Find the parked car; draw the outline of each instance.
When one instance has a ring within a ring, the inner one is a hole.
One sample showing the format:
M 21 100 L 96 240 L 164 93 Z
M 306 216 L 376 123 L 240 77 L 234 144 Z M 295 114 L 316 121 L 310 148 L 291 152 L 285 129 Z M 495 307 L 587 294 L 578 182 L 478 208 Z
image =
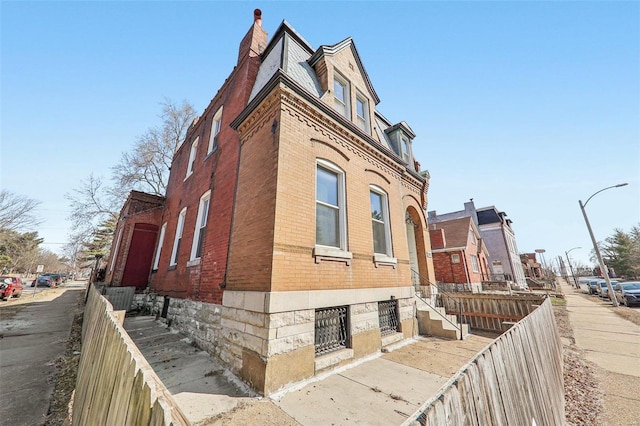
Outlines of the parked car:
M 54 279 L 49 275 L 43 275 L 39 276 L 35 284 L 39 287 L 43 287 L 42 286 L 55 288 L 57 285 Z M 34 284 L 31 285 L 34 286 Z
M 605 299 L 609 299 L 608 289 L 607 284 L 605 280 L 601 280 L 598 282 L 597 293 L 597 294 L 600 298 Z M 618 285 L 618 281 L 612 281 L 614 280 L 611 281 L 612 289 L 617 283 Z
M 638 282 L 626 282 L 617 284 L 614 289 L 614 293 L 616 297 L 619 302 L 626 306 L 636 305 L 640 305 L 640 281 Z
M 596 280 L 597 278 L 598 277 L 591 276 L 589 277 L 579 277 L 578 280 L 579 288 L 583 291 L 589 293 L 589 282 L 592 280 Z
M 12 276 L 0 276 L 0 300 L 7 300 L 12 297 L 18 298 L 22 295 L 23 285 L 20 277 Z
M 50 274 L 45 274 L 51 277 L 54 282 L 56 286 L 60 286 L 63 282 L 63 280 L 61 274 L 53 273 L 48 273 Z
M 590 279 L 588 283 L 588 287 L 589 291 L 588 291 L 590 295 L 595 294 L 597 294 L 597 291 L 599 279 Z

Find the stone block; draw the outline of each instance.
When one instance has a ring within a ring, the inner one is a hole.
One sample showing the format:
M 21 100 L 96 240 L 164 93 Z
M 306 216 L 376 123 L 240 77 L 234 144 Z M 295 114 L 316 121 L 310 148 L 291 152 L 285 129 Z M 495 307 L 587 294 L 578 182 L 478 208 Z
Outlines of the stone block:
M 285 312 L 270 314 L 268 318 L 268 328 L 279 328 L 295 324 L 295 312 L 291 311 L 292 312 Z
M 264 327 L 266 320 L 266 314 L 262 313 L 254 312 L 246 310 L 237 310 L 235 319 L 240 322 L 260 327 Z
M 315 310 L 313 309 L 306 309 L 304 310 L 295 311 L 294 314 L 294 319 L 296 324 L 309 323 L 309 322 L 313 323 L 315 320 Z
M 304 333 L 314 332 L 315 326 L 314 322 L 308 322 L 308 323 L 292 325 L 288 326 L 280 327 L 276 329 L 277 331 L 276 338 L 281 338 L 289 336 L 293 336 Z

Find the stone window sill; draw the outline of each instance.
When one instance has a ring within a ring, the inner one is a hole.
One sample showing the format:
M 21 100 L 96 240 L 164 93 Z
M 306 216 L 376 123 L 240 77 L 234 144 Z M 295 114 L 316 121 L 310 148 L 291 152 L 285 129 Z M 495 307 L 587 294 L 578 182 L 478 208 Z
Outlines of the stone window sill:
M 200 265 L 201 261 L 201 258 L 198 258 L 191 260 L 187 262 L 186 266 L 189 267 Z
M 313 251 L 313 255 L 316 263 L 320 263 L 320 261 L 332 261 L 345 262 L 347 266 L 350 266 L 353 255 L 351 252 L 346 251 L 336 248 L 321 246 L 315 246 Z
M 171 265 L 168 267 L 168 271 L 175 270 L 177 268 L 177 264 L 173 264 L 174 265 Z
M 382 254 L 374 254 L 373 260 L 376 268 L 380 266 L 392 266 L 395 270 L 397 266 L 397 258 L 390 257 L 386 255 Z

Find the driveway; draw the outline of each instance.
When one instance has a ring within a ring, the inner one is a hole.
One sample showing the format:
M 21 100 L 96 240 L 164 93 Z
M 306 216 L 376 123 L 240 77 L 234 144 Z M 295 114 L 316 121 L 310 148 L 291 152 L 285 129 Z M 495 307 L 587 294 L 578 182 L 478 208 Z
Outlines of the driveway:
M 3 402 L 0 406 L 0 424 L 5 425 L 41 425 L 47 413 L 54 386 L 54 379 L 56 371 L 55 360 L 64 353 L 69 335 L 75 310 L 84 294 L 83 288 L 75 288 L 47 290 L 32 299 L 32 295 L 25 294 L 17 303 L 0 303 L 0 382 Z

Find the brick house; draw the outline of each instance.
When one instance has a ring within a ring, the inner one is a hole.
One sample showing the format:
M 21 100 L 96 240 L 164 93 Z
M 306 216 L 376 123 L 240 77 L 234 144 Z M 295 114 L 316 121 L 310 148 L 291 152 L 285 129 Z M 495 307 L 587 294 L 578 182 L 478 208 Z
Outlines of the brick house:
M 504 211 L 500 211 L 494 206 L 476 208 L 474 202 L 470 200 L 464 204 L 464 210 L 440 214 L 435 211 L 428 212 L 428 218 L 429 224 L 436 224 L 443 221 L 465 217 L 470 217 L 478 229 L 489 254 L 492 279 L 511 281 L 523 288 L 528 288 L 516 242 L 515 232 L 511 226 L 512 222 Z
M 351 38 L 314 49 L 284 20 L 269 43 L 261 24 L 261 12 L 256 9 L 252 26 L 241 43 L 237 65 L 200 118 L 195 121 L 174 157 L 150 277 L 149 290 L 165 297 L 167 317 L 264 395 L 329 368 L 376 352 L 386 345 L 417 335 L 413 295 L 412 270 L 434 280 L 426 218 L 428 179 L 412 156 L 413 131 L 406 122 L 391 123 L 374 108 L 380 102 Z
M 521 262 L 523 266 L 525 277 L 536 279 L 539 279 L 543 277 L 542 270 L 542 266 L 537 260 L 536 253 L 525 253 L 520 255 Z
M 115 286 L 134 286 L 140 289 L 146 288 L 148 284 L 149 273 L 152 263 L 152 257 L 156 242 L 159 226 L 163 213 L 165 198 L 136 191 L 131 191 L 121 210 L 114 234 L 115 238 L 106 268 L 105 281 Z
M 438 282 L 448 284 L 469 284 L 471 288 L 480 288 L 482 280 L 489 280 L 490 272 L 488 261 L 488 253 L 478 230 L 470 216 L 457 219 L 447 220 L 428 225 L 429 229 L 433 258 L 435 277 Z

